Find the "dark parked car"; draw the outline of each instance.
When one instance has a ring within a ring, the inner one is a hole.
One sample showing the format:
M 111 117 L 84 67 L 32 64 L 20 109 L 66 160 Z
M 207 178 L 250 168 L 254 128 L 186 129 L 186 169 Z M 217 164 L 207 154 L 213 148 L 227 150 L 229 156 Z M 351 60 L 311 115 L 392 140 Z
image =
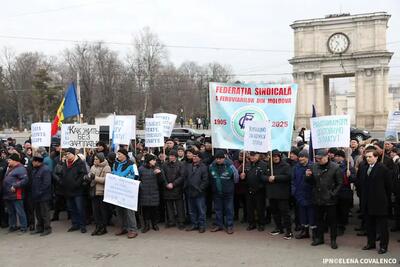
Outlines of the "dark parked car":
M 371 136 L 369 132 L 365 130 L 360 129 L 353 127 L 351 127 L 350 134 L 351 138 L 354 138 L 360 141 L 366 140 L 370 138 Z
M 198 140 L 199 138 L 203 138 L 206 136 L 203 134 L 201 134 L 194 130 L 195 129 L 187 128 L 174 128 L 171 135 L 171 138 L 178 138 L 180 142 L 185 142 L 188 140 Z

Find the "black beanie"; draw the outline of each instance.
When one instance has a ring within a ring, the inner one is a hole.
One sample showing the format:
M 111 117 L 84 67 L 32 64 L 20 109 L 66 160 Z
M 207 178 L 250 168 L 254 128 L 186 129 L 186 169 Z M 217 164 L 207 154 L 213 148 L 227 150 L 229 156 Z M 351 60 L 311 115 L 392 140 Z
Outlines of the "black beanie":
M 9 157 L 10 160 L 16 161 L 20 162 L 20 156 L 18 154 L 14 153 L 12 153 Z

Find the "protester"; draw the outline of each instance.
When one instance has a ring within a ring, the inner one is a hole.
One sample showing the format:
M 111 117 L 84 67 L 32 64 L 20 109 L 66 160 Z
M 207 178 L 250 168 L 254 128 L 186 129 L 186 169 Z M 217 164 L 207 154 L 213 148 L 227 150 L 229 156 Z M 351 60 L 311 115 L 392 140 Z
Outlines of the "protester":
M 109 209 L 107 203 L 103 201 L 104 195 L 104 186 L 107 173 L 111 173 L 111 169 L 107 161 L 106 161 L 104 153 L 98 151 L 94 157 L 94 163 L 90 170 L 89 175 L 91 180 L 90 185 L 90 193 L 92 204 L 93 213 L 95 225 L 95 229 L 91 235 L 103 235 L 107 233 L 107 228 L 106 230 L 109 215 L 108 214 Z
M 328 224 L 330 232 L 331 249 L 335 249 L 339 248 L 336 242 L 337 234 L 337 216 L 336 212 L 337 198 L 338 193 L 342 185 L 343 177 L 339 166 L 330 160 L 327 153 L 323 148 L 316 153 L 316 158 L 317 164 L 314 164 L 311 169 L 306 169 L 306 180 L 312 184 L 316 209 L 316 215 L 317 231 L 315 240 L 311 244 L 313 247 L 324 243 L 325 221 Z
M 36 230 L 31 234 L 40 234 L 40 236 L 44 236 L 49 235 L 52 231 L 50 224 L 50 212 L 51 190 L 52 174 L 49 168 L 43 163 L 44 159 L 40 154 L 33 156 L 32 161 L 33 168 L 32 175 L 32 199 L 34 204 L 34 208 L 36 217 Z
M 66 159 L 63 165 L 61 180 L 61 184 L 64 190 L 67 202 L 67 207 L 71 217 L 71 222 L 72 226 L 69 228 L 68 232 L 79 230 L 83 233 L 86 233 L 85 210 L 85 201 L 83 181 L 84 181 L 84 177 L 87 173 L 85 162 L 84 162 L 75 154 L 76 152 L 74 148 L 68 148 L 66 151 Z
M 8 169 L 5 175 L 3 182 L 3 199 L 5 200 L 8 212 L 8 216 L 9 232 L 13 232 L 18 230 L 17 225 L 17 216 L 20 225 L 20 229 L 21 233 L 25 233 L 28 227 L 26 215 L 24 209 L 23 199 L 24 189 L 28 182 L 28 176 L 25 167 L 21 164 L 19 155 L 14 153 L 9 156 Z
M 215 221 L 214 226 L 211 230 L 211 232 L 215 232 L 220 231 L 225 229 L 228 234 L 233 234 L 234 208 L 234 201 L 235 183 L 238 183 L 239 175 L 236 169 L 232 163 L 226 159 L 224 152 L 220 150 L 216 152 L 214 162 L 210 165 L 209 170 L 211 178 L 211 182 L 214 202 L 215 217 Z M 224 222 L 224 216 L 225 218 L 225 225 Z

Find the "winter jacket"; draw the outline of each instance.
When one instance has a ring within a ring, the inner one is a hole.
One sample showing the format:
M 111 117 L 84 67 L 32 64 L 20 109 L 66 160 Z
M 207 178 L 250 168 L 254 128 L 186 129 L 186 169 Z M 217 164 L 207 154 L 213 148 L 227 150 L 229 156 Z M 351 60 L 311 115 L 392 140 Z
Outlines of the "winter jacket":
M 129 160 L 127 160 L 123 162 L 116 160 L 114 163 L 112 170 L 112 174 L 123 177 L 137 180 L 138 176 L 135 172 L 134 167 L 134 163 Z
M 192 163 L 186 163 L 184 170 L 184 186 L 185 190 L 190 197 L 194 198 L 200 196 L 204 196 L 205 192 L 207 189 L 209 182 L 208 170 L 207 166 L 201 162 L 196 165 Z
M 343 177 L 343 182 L 338 194 L 338 198 L 343 199 L 353 199 L 353 192 L 351 188 L 351 183 L 354 183 L 355 179 L 355 170 L 352 166 L 350 169 L 351 174 L 348 178 L 347 175 L 347 162 L 343 162 L 339 164 Z
M 8 200 L 22 200 L 24 196 L 24 188 L 28 183 L 29 178 L 28 177 L 26 169 L 23 165 L 19 163 L 19 164 L 12 168 L 8 168 L 8 169 L 3 180 L 3 199 Z M 11 192 L 11 187 L 15 187 L 15 192 Z
M 299 163 L 297 163 L 293 170 L 292 178 L 291 191 L 292 194 L 296 200 L 297 203 L 302 206 L 308 206 L 312 205 L 313 201 L 313 189 L 311 185 L 305 181 L 305 173 L 307 169 L 311 169 L 311 163 L 309 163 L 305 166 L 304 166 Z
M 66 197 L 71 197 L 84 195 L 85 188 L 83 185 L 84 177 L 87 172 L 85 163 L 77 156 L 76 157 L 72 164 L 69 167 L 66 160 L 63 164 L 63 167 L 61 179 L 61 185 L 63 188 Z
M 54 168 L 52 176 L 52 182 L 54 193 L 57 195 L 63 196 L 65 194 L 63 186 L 61 184 L 63 169 L 63 162 L 58 160 Z
M 266 187 L 267 197 L 270 199 L 290 199 L 291 181 L 291 168 L 289 164 L 281 159 L 278 164 L 273 163 L 273 174 L 275 178 L 274 182 L 269 182 L 268 179 L 271 174 L 272 173 L 268 172 L 268 176 L 266 178 Z
M 160 202 L 159 184 L 165 185 L 165 177 L 163 172 L 156 174 L 154 172 L 155 169 L 147 166 L 141 166 L 139 169 L 139 181 L 141 181 L 140 186 L 139 199 L 140 197 L 140 206 L 158 206 Z
M 166 162 L 162 165 L 162 169 L 166 179 L 165 184 L 172 183 L 173 185 L 173 189 L 167 189 L 165 186 L 163 189 L 163 197 L 168 200 L 181 199 L 183 198 L 183 188 L 184 184 L 183 169 L 184 167 L 182 162 L 177 161 L 175 162 Z
M 95 193 L 96 196 L 100 196 L 104 195 L 104 187 L 106 176 L 107 173 L 111 173 L 111 169 L 107 161 L 105 159 L 102 163 L 101 161 L 98 165 L 93 165 L 90 170 L 89 175 L 90 176 L 94 176 L 94 179 L 90 181 L 92 182 L 90 184 L 91 190 L 94 189 Z
M 43 164 L 43 165 L 37 168 L 33 168 L 32 175 L 32 200 L 35 202 L 40 202 L 47 201 L 51 200 L 52 196 L 51 194 L 52 174 L 50 170 L 47 166 Z
M 254 163 L 249 162 L 245 164 L 245 171 L 246 177 L 245 179 L 247 187 L 248 192 L 250 192 L 254 193 L 260 190 L 265 190 L 265 186 L 268 168 L 267 163 L 263 161 L 258 161 Z
M 209 170 L 210 175 L 211 179 L 211 185 L 213 193 L 224 194 L 234 194 L 235 188 L 235 183 L 238 183 L 239 177 L 238 171 L 230 161 L 225 160 L 223 164 L 219 165 L 215 161 L 210 165 Z
M 339 166 L 335 162 L 328 161 L 328 163 L 324 165 L 316 164 L 312 166 L 312 176 L 306 176 L 306 181 L 310 183 L 313 187 L 314 203 L 319 206 L 323 206 L 336 205 L 337 201 L 338 193 L 342 185 L 343 180 L 343 176 Z

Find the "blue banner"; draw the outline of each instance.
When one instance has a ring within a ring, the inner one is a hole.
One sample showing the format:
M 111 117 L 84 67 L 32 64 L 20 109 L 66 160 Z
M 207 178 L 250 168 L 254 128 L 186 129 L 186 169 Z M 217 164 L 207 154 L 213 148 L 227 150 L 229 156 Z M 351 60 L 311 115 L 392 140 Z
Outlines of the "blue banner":
M 261 121 L 270 120 L 272 128 L 271 132 L 272 136 L 272 149 L 277 149 L 281 151 L 290 151 L 296 105 L 297 91 L 297 84 L 241 84 L 209 83 L 211 119 L 212 141 L 214 148 L 238 149 L 243 149 L 244 145 L 244 126 L 246 121 Z

